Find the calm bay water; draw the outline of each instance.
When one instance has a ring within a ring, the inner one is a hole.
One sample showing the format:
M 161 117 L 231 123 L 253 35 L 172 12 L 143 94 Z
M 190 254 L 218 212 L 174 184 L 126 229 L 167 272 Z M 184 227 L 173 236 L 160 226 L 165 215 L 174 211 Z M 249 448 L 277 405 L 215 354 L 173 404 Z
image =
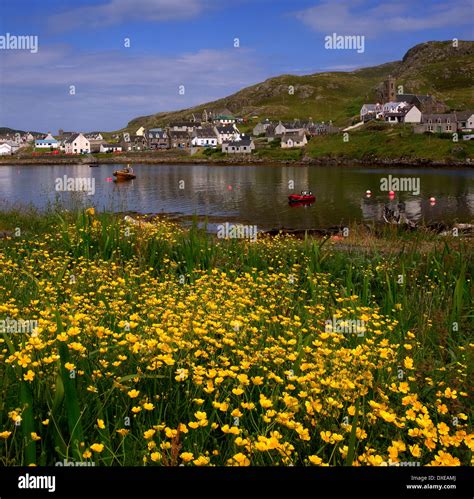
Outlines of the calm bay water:
M 181 165 L 133 165 L 138 178 L 129 182 L 115 183 L 110 181 L 113 171 L 124 166 L 117 164 L 91 168 L 87 165 L 16 165 L 0 167 L 0 210 L 11 206 L 32 205 L 42 210 L 56 201 L 66 208 L 73 208 L 77 203 L 117 212 L 134 211 L 142 213 L 166 213 L 181 217 L 196 215 L 208 218 L 211 225 L 225 221 L 255 224 L 259 229 L 280 228 L 319 228 L 359 221 L 381 220 L 384 204 L 394 208 L 400 200 L 404 202 L 407 217 L 415 221 L 472 222 L 474 218 L 474 171 L 470 169 L 394 168 L 235 166 Z M 380 179 L 389 175 L 396 177 L 415 177 L 420 179 L 420 195 L 400 191 L 391 202 L 387 192 L 380 191 Z M 55 191 L 56 179 L 65 176 L 95 178 L 95 194 L 90 196 L 85 193 Z M 312 206 L 290 207 L 287 200 L 288 194 L 310 188 L 317 198 Z M 373 191 L 370 200 L 365 195 L 366 189 Z M 433 195 L 437 202 L 431 206 L 429 199 Z M 294 189 L 289 188 L 290 181 L 294 181 Z

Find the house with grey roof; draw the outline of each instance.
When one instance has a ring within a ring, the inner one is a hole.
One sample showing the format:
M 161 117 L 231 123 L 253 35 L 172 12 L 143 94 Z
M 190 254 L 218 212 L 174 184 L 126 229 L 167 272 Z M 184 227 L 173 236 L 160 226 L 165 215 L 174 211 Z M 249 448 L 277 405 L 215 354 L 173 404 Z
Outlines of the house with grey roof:
M 436 133 L 453 133 L 458 130 L 457 126 L 456 115 L 455 113 L 433 114 L 427 114 L 423 113 L 421 119 L 420 123 L 414 127 L 414 133 L 423 133 L 427 132 Z
M 281 148 L 300 148 L 305 146 L 308 143 L 305 133 L 301 131 L 286 133 L 281 137 Z
M 201 124 L 199 122 L 189 121 L 174 121 L 176 122 L 171 122 L 169 125 L 169 130 L 175 131 L 179 131 L 192 132 L 197 128 L 202 128 Z
M 470 110 L 470 111 L 455 111 L 458 130 L 465 131 L 474 131 L 474 111 Z
M 148 148 L 153 149 L 166 149 L 170 147 L 169 136 L 167 131 L 160 128 L 152 128 L 147 131 L 146 135 L 148 142 Z
M 252 134 L 255 136 L 257 136 L 265 134 L 265 133 L 268 128 L 268 127 L 272 125 L 272 121 L 267 120 L 266 121 L 257 123 L 253 129 Z
M 173 148 L 181 148 L 179 149 L 188 148 L 191 146 L 191 139 L 192 137 L 190 132 L 184 131 L 179 131 L 169 130 L 168 132 L 170 147 Z
M 210 147 L 215 148 L 218 143 L 218 138 L 214 128 L 203 128 L 199 129 L 195 129 L 192 134 L 191 145 L 197 147 Z
M 242 136 L 239 140 L 236 140 L 222 143 L 222 152 L 230 154 L 249 154 L 255 149 L 255 145 L 252 139 L 246 136 Z
M 377 103 L 378 104 L 365 104 L 361 107 L 360 114 L 360 120 L 365 122 L 370 120 L 379 118 L 381 115 L 383 110 L 383 106 L 381 104 Z
M 235 124 L 227 124 L 225 125 L 218 125 L 214 126 L 214 130 L 218 138 L 218 144 L 223 144 L 224 142 L 228 142 L 238 140 L 240 136 L 240 133 Z

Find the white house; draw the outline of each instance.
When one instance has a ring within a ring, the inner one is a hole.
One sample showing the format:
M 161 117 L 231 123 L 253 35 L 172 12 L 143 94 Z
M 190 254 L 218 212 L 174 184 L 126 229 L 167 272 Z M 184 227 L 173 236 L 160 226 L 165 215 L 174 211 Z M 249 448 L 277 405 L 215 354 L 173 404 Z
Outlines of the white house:
M 280 120 L 278 124 L 275 128 L 274 131 L 274 135 L 280 136 L 281 135 L 291 133 L 300 133 L 304 131 L 303 128 L 295 126 L 294 124 L 288 123 L 282 123 Z
M 422 114 L 420 110 L 416 106 L 412 106 L 405 115 L 404 118 L 404 122 L 407 123 L 420 123 Z
M 96 141 L 103 141 L 104 139 L 101 133 L 99 132 L 91 132 L 93 133 L 88 133 L 84 134 L 84 137 L 91 141 L 91 140 Z
M 361 107 L 360 114 L 360 120 L 363 121 L 367 121 L 370 119 L 375 118 L 379 118 L 381 113 L 383 112 L 383 108 L 381 104 L 377 103 L 378 104 L 365 104 Z
M 142 136 L 146 135 L 145 134 L 145 130 L 146 131 L 144 127 L 142 126 L 136 131 L 135 135 Z
M 13 141 L 7 141 L 9 142 L 4 142 L 0 144 L 0 155 L 11 155 L 15 153 L 19 148 L 19 144 Z
M 193 132 L 191 142 L 192 146 L 205 147 L 210 147 L 215 148 L 218 143 L 218 137 L 213 129 L 207 128 L 209 129 L 197 129 Z
M 78 154 L 91 153 L 90 142 L 82 133 L 78 133 L 80 134 L 75 134 L 70 137 L 64 141 L 64 150 L 66 154 Z
M 60 144 L 60 142 L 54 138 L 51 134 L 52 133 L 48 133 L 43 139 L 39 139 L 35 140 L 35 148 L 40 149 L 55 149 L 59 148 Z
M 235 141 L 240 139 L 240 133 L 235 125 L 218 125 L 213 127 L 218 139 L 218 144 L 223 144 L 224 142 L 228 142 Z
M 409 107 L 410 105 L 406 102 L 401 102 L 392 101 L 385 103 L 383 106 L 383 114 L 390 113 L 396 113 L 403 112 L 405 108 Z
M 474 113 L 471 111 L 466 111 L 462 112 L 456 112 L 456 119 L 458 124 L 458 128 L 462 131 L 470 131 L 474 130 Z
M 281 148 L 300 148 L 307 144 L 307 139 L 305 133 L 299 132 L 294 133 L 288 133 L 283 135 L 281 139 Z
M 265 134 L 266 131 L 268 127 L 272 125 L 272 124 L 273 123 L 268 120 L 264 121 L 266 122 L 260 122 L 253 128 L 253 132 L 252 132 L 254 136 Z
M 103 143 L 101 144 L 100 145 L 100 150 L 99 148 L 100 153 L 119 152 L 123 150 L 121 144 L 109 144 Z
M 224 142 L 222 145 L 222 152 L 233 154 L 249 154 L 255 149 L 255 145 L 252 139 L 247 137 L 242 137 L 240 140 L 234 141 Z
M 213 118 L 213 122 L 216 124 L 226 125 L 227 124 L 232 124 L 236 123 L 236 118 L 232 115 L 220 114 L 222 115 L 218 115 Z

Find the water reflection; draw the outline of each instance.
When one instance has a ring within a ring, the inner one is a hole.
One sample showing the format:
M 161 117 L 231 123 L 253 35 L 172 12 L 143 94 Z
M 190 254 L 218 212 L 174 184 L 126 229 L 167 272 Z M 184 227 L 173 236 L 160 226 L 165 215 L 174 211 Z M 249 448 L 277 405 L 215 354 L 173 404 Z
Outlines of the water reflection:
M 257 225 L 261 228 L 317 228 L 355 221 L 382 220 L 384 205 L 394 209 L 403 202 L 406 217 L 413 221 L 471 222 L 474 214 L 474 179 L 471 169 L 391 169 L 331 167 L 219 166 L 195 165 L 133 165 L 138 178 L 129 182 L 115 183 L 107 181 L 114 171 L 124 165 L 102 165 L 97 168 L 90 168 L 86 165 L 55 165 L 15 166 L 0 166 L 0 195 L 5 204 L 31 204 L 42 209 L 56 200 L 69 209 L 81 201 L 85 206 L 93 205 L 100 209 L 154 213 L 170 213 L 182 216 L 207 216 L 211 220 L 236 220 Z M 403 176 L 416 176 L 420 178 L 421 191 L 419 196 L 401 192 L 392 199 L 380 189 L 380 178 L 389 174 Z M 55 192 L 55 179 L 64 175 L 71 177 L 91 177 L 95 179 L 95 196 L 88 196 L 83 193 Z M 310 206 L 289 207 L 287 199 L 288 194 L 309 189 L 316 195 L 316 202 Z M 429 201 L 431 195 L 437 199 L 433 206 Z M 369 188 L 373 196 L 366 198 L 365 193 Z

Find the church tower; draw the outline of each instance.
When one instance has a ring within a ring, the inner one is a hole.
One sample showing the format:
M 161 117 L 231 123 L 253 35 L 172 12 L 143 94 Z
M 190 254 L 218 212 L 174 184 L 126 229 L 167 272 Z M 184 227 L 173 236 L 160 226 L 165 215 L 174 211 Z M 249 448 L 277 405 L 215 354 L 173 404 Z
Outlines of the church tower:
M 384 83 L 384 90 L 383 92 L 384 102 L 387 102 L 396 101 L 396 82 L 395 78 L 390 75 L 389 75 L 387 79 Z

